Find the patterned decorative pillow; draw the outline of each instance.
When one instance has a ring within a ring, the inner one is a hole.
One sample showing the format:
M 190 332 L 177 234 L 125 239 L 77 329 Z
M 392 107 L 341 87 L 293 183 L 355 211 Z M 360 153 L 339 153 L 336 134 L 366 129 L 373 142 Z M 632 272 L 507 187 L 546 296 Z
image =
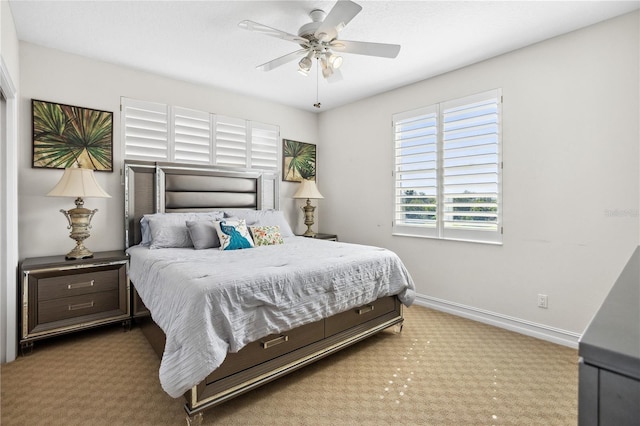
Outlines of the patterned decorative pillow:
M 225 219 L 225 220 L 214 221 L 214 225 L 220 241 L 220 250 L 231 250 L 251 248 L 254 248 L 254 243 L 249 233 L 244 219 L 234 220 Z
M 225 209 L 224 214 L 225 218 L 230 217 L 237 217 L 246 220 L 248 226 L 254 225 L 257 226 L 279 226 L 281 235 L 284 237 L 291 237 L 295 235 L 293 232 L 282 211 L 270 209 L 266 210 L 238 209 Z
M 279 226 L 275 225 L 276 226 L 250 226 L 249 228 L 253 237 L 254 242 L 256 246 L 272 245 L 283 244 L 284 242 L 283 238 L 281 234 Z

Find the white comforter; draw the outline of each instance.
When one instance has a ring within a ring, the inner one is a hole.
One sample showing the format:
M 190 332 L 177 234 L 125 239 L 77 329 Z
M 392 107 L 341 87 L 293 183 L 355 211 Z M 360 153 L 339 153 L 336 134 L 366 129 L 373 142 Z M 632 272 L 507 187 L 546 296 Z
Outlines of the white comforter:
M 178 397 L 201 381 L 224 361 L 227 352 L 236 352 L 248 343 L 270 334 L 282 332 L 370 302 L 380 297 L 397 294 L 405 305 L 411 305 L 415 296 L 413 280 L 395 253 L 381 248 L 296 237 L 285 238 L 285 244 L 230 251 L 183 249 L 150 249 L 140 246 L 131 247 L 128 252 L 131 256 L 129 276 L 143 301 L 152 313 L 152 318 L 166 333 L 166 344 L 160 367 L 160 379 L 163 389 L 173 397 Z

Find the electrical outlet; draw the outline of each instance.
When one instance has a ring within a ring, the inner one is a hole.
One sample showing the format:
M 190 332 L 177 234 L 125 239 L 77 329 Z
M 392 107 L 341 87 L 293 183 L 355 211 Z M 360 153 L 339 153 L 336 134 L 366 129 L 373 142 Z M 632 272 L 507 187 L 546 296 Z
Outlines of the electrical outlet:
M 537 301 L 537 306 L 541 308 L 548 308 L 548 296 L 544 294 L 538 294 Z

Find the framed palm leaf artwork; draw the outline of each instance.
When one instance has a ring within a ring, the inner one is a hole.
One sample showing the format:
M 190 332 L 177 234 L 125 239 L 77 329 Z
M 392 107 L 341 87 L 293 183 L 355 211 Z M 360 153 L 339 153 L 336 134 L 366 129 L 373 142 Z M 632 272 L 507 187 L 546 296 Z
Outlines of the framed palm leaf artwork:
M 68 168 L 76 165 L 98 171 L 113 171 L 113 113 L 86 108 L 43 101 L 32 99 L 33 133 L 33 168 Z
M 309 180 L 315 180 L 316 172 L 316 145 L 292 140 L 283 139 L 283 181 L 300 182 L 304 179 Z

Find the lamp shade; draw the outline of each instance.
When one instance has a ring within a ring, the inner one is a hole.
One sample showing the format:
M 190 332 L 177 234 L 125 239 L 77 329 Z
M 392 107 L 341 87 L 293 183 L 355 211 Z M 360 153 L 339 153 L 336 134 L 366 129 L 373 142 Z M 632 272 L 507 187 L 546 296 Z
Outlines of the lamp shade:
M 111 196 L 102 189 L 97 182 L 94 175 L 93 170 L 84 168 L 67 168 L 59 182 L 56 185 L 46 196 L 77 197 L 90 197 L 111 198 Z
M 323 199 L 323 197 L 318 190 L 314 181 L 303 179 L 300 186 L 296 192 L 293 196 L 293 198 L 308 199 Z

